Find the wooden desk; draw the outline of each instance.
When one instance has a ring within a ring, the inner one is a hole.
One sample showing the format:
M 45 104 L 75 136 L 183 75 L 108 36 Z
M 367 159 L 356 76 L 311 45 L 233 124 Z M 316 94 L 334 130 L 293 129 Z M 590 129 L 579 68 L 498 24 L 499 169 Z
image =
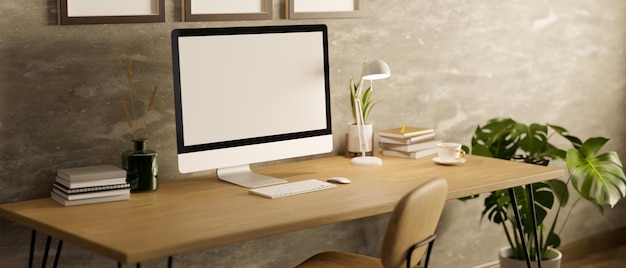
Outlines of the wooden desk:
M 452 199 L 562 177 L 565 171 L 559 169 L 468 155 L 468 160 L 464 165 L 450 166 L 435 165 L 429 157 L 417 160 L 385 157 L 383 167 L 358 167 L 350 165 L 349 159 L 340 156 L 258 168 L 256 172 L 293 181 L 314 178 L 323 179 L 334 176 L 346 176 L 354 182 L 333 189 L 276 199 L 268 199 L 248 194 L 248 190 L 219 180 L 213 176 L 168 181 L 161 183 L 159 190 L 155 192 L 135 194 L 127 201 L 72 207 L 63 207 L 47 198 L 0 205 L 0 216 L 54 237 L 80 246 L 121 262 L 134 263 L 272 235 L 390 212 L 400 197 L 426 180 L 437 177 L 445 177 L 449 183 L 448 199 Z

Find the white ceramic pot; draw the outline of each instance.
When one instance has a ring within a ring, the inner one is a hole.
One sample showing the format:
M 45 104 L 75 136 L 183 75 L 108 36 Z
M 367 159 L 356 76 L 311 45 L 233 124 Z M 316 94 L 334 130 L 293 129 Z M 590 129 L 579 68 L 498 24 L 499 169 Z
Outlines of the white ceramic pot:
M 510 247 L 506 247 L 501 249 L 499 254 L 500 268 L 527 268 L 526 260 L 520 260 L 509 258 L 514 255 Z M 561 262 L 562 256 L 561 252 L 555 249 L 550 249 L 548 254 L 550 257 L 549 259 L 541 261 L 541 268 L 559 268 Z M 538 267 L 536 260 L 535 262 L 531 262 L 531 266 L 534 268 Z
M 357 153 L 361 153 L 359 142 L 358 126 L 354 123 L 348 124 L 348 148 L 347 148 L 349 152 Z M 364 146 L 363 148 L 365 152 L 371 152 L 373 149 L 373 143 L 372 145 L 373 137 L 373 124 L 366 124 L 362 126 L 364 137 Z

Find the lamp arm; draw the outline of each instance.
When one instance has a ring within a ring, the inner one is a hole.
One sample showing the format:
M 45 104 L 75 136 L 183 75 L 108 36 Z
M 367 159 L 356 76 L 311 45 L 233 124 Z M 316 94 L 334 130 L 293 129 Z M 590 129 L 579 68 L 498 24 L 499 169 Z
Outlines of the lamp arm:
M 362 156 L 365 156 L 365 150 L 368 149 L 366 143 L 364 147 L 365 140 L 363 130 L 363 125 L 365 124 L 363 116 L 363 108 L 361 104 L 360 97 L 362 93 L 362 84 L 364 81 L 364 79 L 361 79 L 355 95 L 354 98 L 354 102 L 356 110 L 356 118 L 357 130 L 359 137 L 359 145 L 360 151 Z

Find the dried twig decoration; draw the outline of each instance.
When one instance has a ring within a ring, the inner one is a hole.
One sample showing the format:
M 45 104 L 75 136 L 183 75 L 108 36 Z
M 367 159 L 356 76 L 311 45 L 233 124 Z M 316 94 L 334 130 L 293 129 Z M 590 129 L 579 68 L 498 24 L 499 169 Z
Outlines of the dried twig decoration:
M 122 101 L 122 108 L 127 122 L 130 127 L 133 134 L 134 139 L 137 139 L 140 135 L 139 131 L 145 131 L 147 127 L 148 117 L 150 111 L 151 111 L 156 99 L 156 95 L 159 87 L 155 85 L 150 98 L 146 112 L 143 119 L 143 123 L 141 127 L 136 129 L 137 125 L 132 123 L 135 121 L 136 116 L 134 104 L 134 92 L 132 84 L 133 80 L 132 63 L 131 58 L 127 56 L 126 59 L 126 68 L 128 85 L 129 85 L 130 104 L 129 106 L 125 100 Z

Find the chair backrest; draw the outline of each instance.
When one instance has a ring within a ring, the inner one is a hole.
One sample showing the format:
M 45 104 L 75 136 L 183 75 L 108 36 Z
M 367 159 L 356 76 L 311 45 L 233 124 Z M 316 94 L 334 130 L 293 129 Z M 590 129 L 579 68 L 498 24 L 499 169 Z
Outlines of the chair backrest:
M 446 180 L 442 178 L 438 178 L 429 181 L 419 186 L 404 196 L 397 204 L 392 213 L 383 241 L 381 253 L 381 260 L 384 267 L 389 268 L 395 268 L 406 267 L 406 256 L 411 246 L 426 239 L 434 234 L 439 220 L 442 213 L 447 194 L 448 185 Z M 425 253 L 427 247 L 421 247 L 414 250 L 411 259 L 417 263 Z

